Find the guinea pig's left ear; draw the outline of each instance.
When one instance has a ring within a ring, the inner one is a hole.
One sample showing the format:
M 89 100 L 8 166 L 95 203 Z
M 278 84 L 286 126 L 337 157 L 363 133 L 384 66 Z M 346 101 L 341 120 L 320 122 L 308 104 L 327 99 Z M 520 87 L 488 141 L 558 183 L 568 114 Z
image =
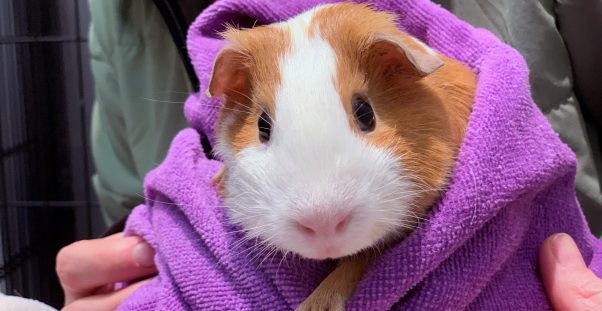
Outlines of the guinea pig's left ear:
M 224 95 L 232 97 L 237 97 L 245 93 L 249 87 L 249 69 L 246 60 L 246 55 L 234 46 L 230 45 L 223 48 L 216 57 L 206 93 L 209 98 L 216 96 Z
M 425 76 L 432 73 L 444 64 L 434 50 L 408 36 L 401 37 L 382 35 L 377 35 L 370 44 L 368 56 L 369 66 L 373 67 L 379 67 L 384 70 L 383 74 L 394 74 L 398 73 L 403 74 L 413 73 L 419 76 Z

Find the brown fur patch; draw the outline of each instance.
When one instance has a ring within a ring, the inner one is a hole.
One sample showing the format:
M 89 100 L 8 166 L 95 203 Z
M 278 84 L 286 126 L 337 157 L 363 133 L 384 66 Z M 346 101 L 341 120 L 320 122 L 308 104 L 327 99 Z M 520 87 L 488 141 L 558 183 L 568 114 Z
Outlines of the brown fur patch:
M 249 88 L 243 91 L 237 96 L 226 96 L 218 120 L 218 132 L 227 135 L 226 141 L 230 142 L 235 154 L 242 149 L 259 143 L 257 123 L 262 111 L 266 112 L 269 116 L 274 116 L 275 94 L 276 90 L 280 83 L 280 76 L 278 63 L 289 48 L 290 38 L 288 31 L 272 26 L 261 26 L 243 31 L 230 28 L 223 33 L 223 37 L 231 43 L 233 48 L 241 53 L 240 66 L 246 68 L 248 72 Z M 231 116 L 233 118 L 231 123 L 225 124 L 224 119 Z
M 344 310 L 345 303 L 351 297 L 355 290 L 364 273 L 374 260 L 376 256 L 376 252 L 361 252 L 361 253 L 341 259 L 338 263 L 337 267 L 329 274 L 303 303 L 296 308 L 295 311 L 301 311 L 326 310 L 333 311 Z

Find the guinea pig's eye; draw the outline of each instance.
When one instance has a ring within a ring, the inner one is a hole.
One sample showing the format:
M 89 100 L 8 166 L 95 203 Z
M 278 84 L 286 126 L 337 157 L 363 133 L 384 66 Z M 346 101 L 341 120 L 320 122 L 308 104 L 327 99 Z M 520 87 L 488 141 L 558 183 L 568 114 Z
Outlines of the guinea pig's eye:
M 258 120 L 259 139 L 263 143 L 265 143 L 269 141 L 271 135 L 272 125 L 272 121 L 269 115 L 264 111 L 263 111 L 260 116 Z
M 361 131 L 365 132 L 369 132 L 374 130 L 376 122 L 374 112 L 371 105 L 365 97 L 359 96 L 354 96 L 352 100 L 352 106 L 354 117 L 356 121 L 357 125 Z

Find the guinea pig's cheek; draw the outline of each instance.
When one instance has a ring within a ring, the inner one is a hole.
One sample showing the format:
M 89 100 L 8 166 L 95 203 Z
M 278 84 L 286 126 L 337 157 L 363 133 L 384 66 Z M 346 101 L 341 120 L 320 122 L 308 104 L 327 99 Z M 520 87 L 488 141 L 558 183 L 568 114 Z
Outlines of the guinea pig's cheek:
M 273 188 L 269 186 L 269 182 L 264 178 L 269 175 L 266 171 L 266 166 L 269 161 L 269 156 L 263 148 L 259 147 L 246 148 L 242 150 L 226 163 L 228 167 L 228 176 L 225 184 L 226 196 L 224 199 L 224 203 L 229 211 L 230 217 L 232 222 L 239 224 L 245 228 L 250 228 L 259 227 L 267 223 L 265 221 L 272 221 L 269 214 L 273 211 L 271 198 L 275 196 Z

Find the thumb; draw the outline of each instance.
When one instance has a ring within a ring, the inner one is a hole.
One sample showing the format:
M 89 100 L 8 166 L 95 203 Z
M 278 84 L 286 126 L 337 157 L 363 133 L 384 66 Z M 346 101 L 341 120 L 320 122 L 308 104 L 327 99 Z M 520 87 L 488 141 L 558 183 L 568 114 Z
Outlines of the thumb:
M 599 310 L 602 306 L 602 280 L 597 277 L 586 265 L 581 254 L 574 241 L 570 236 L 564 233 L 553 235 L 544 241 L 540 251 L 540 268 L 541 274 L 547 295 L 555 310 L 561 311 L 566 310 Z

